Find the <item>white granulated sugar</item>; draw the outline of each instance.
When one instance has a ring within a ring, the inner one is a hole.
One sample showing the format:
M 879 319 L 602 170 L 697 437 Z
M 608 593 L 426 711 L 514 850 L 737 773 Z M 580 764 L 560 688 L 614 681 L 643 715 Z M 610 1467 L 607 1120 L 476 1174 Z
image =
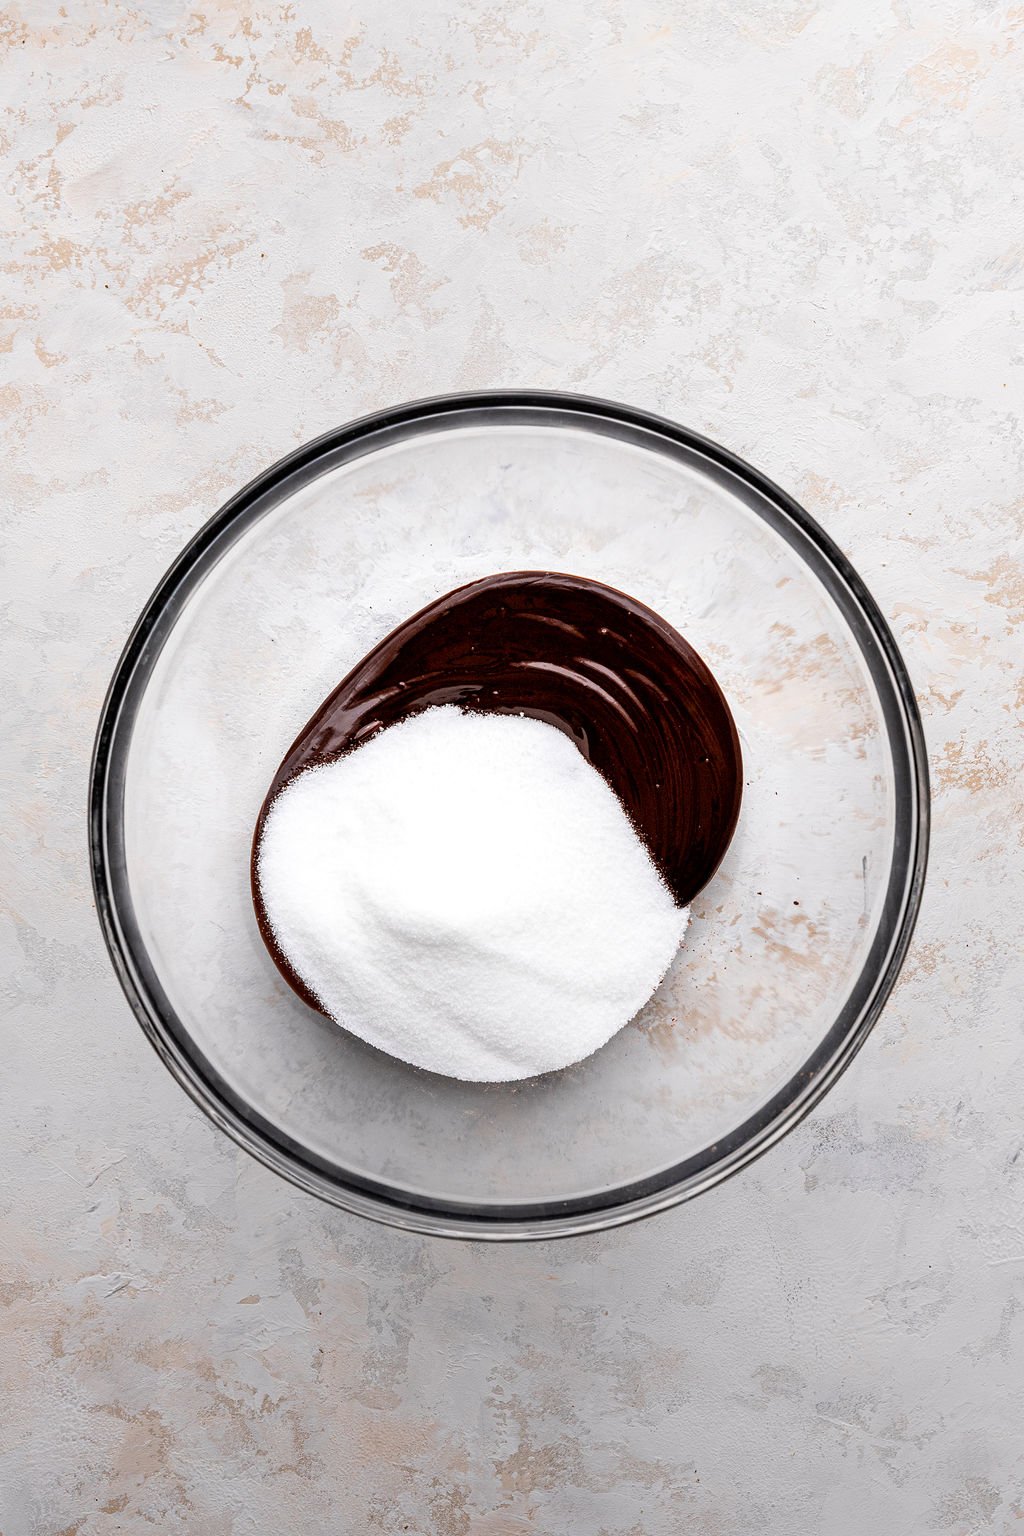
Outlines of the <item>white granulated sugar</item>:
M 394 1056 L 437 1073 L 474 1081 L 513 1081 L 564 1067 L 592 1054 L 637 1013 L 663 979 L 685 931 L 689 911 L 677 908 L 613 791 L 564 734 L 543 722 L 519 716 L 465 713 L 453 706 L 429 710 L 384 731 L 350 755 L 302 774 L 286 787 L 270 809 L 258 857 L 258 878 L 267 915 L 284 954 L 329 1014 L 352 1032 Z

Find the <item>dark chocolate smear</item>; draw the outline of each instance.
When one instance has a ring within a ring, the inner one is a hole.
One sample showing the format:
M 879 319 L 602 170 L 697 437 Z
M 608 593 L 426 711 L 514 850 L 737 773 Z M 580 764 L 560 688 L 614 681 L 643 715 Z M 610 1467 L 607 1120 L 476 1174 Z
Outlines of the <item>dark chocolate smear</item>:
M 254 904 L 263 938 L 288 983 L 315 1009 L 319 1006 L 276 945 L 259 892 L 255 853 L 272 800 L 299 772 L 344 756 L 387 727 L 431 707 L 454 704 L 470 710 L 527 715 L 544 721 L 566 733 L 615 791 L 679 906 L 687 905 L 716 872 L 735 830 L 742 789 L 741 751 L 731 712 L 709 668 L 681 635 L 649 608 L 613 588 L 582 578 L 546 572 L 518 572 L 483 578 L 437 599 L 394 630 L 347 675 L 303 729 L 276 772 L 256 823 L 251 874 Z

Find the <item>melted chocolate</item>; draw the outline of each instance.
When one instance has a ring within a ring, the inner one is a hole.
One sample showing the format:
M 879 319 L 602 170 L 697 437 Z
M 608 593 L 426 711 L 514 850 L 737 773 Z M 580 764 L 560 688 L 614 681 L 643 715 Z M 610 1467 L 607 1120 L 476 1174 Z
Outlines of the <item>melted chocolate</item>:
M 337 759 L 400 720 L 431 707 L 455 703 L 465 709 L 527 715 L 549 723 L 568 735 L 615 791 L 679 905 L 687 905 L 715 873 L 735 830 L 741 795 L 742 767 L 738 738 L 730 710 L 712 674 L 691 646 L 653 611 L 620 592 L 591 580 L 546 572 L 518 572 L 485 578 L 448 593 L 399 626 L 358 664 L 323 703 L 290 748 L 275 775 L 258 818 L 253 846 L 252 891 L 262 936 L 286 980 L 313 1008 L 319 1007 L 276 944 L 259 891 L 254 854 L 272 801 L 288 782 L 305 769 Z

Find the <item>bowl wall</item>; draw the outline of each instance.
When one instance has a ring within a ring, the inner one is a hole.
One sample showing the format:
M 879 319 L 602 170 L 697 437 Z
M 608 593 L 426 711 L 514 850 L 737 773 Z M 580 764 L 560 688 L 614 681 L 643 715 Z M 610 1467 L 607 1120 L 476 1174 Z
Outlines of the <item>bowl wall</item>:
M 916 709 L 889 635 L 854 574 L 801 510 L 725 453 L 651 417 L 570 397 L 512 396 L 433 401 L 344 429 L 277 466 L 218 515 L 168 576 L 122 660 L 101 729 L 94 788 L 94 856 L 101 910 L 121 973 L 143 1022 L 183 1082 L 225 1128 L 290 1177 L 343 1205 L 428 1230 L 520 1237 L 604 1225 L 696 1192 L 759 1150 L 802 1113 L 848 1059 L 881 1006 L 908 938 L 923 878 L 926 788 Z M 511 569 L 550 569 L 591 577 L 622 589 L 664 615 L 710 663 L 732 707 L 744 750 L 745 788 L 737 835 L 717 875 L 694 904 L 689 935 L 661 989 L 637 1018 L 593 1058 L 569 1070 L 512 1086 L 460 1084 L 396 1062 L 306 1008 L 284 984 L 262 945 L 249 898 L 248 859 L 254 819 L 279 758 L 320 701 L 379 638 L 434 597 L 480 576 Z

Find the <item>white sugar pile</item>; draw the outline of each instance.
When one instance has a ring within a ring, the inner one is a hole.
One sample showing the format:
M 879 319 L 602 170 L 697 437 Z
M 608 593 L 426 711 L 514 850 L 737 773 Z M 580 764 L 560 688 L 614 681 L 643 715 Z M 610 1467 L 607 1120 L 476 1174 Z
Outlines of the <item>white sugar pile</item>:
M 689 911 L 677 907 L 612 790 L 563 733 L 542 722 L 517 716 L 464 713 L 452 706 L 432 709 L 386 730 L 348 756 L 298 776 L 272 804 L 258 856 L 257 872 L 266 913 L 281 949 L 328 1014 L 355 1034 L 398 1058 L 435 1072 L 472 1081 L 513 1081 L 564 1067 L 590 1055 L 635 1015 L 660 983 L 684 934 Z

